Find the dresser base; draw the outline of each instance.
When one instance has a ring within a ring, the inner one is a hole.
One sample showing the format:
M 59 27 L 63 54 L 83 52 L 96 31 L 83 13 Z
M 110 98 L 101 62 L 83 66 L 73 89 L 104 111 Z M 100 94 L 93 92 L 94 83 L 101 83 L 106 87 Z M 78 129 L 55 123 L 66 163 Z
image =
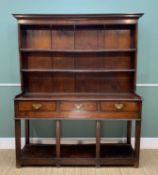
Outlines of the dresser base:
M 140 141 L 140 137 L 141 121 L 137 120 L 135 122 L 135 141 L 134 150 L 131 144 L 131 133 L 132 125 L 131 121 L 127 121 L 127 141 L 124 143 L 109 143 L 103 144 L 101 141 L 101 121 L 96 120 L 96 143 L 92 144 L 75 144 L 71 145 L 67 144 L 61 144 L 61 123 L 58 119 L 56 122 L 56 144 L 36 144 L 30 143 L 30 135 L 29 131 L 30 129 L 29 124 L 29 120 L 25 120 L 25 145 L 21 150 L 21 120 L 15 120 L 16 142 L 16 163 L 17 167 L 34 165 L 35 166 L 93 166 L 97 166 L 97 167 L 106 165 L 111 166 L 132 166 L 139 167 L 139 161 Z

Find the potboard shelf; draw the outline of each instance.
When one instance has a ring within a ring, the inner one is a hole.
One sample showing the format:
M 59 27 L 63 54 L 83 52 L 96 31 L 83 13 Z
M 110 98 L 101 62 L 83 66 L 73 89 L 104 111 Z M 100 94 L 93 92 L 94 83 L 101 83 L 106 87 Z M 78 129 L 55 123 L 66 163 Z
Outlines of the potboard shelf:
M 77 160 L 78 164 L 82 164 L 81 161 L 85 162 L 84 165 L 95 165 L 97 164 L 98 160 L 95 155 L 95 144 L 75 145 L 61 145 L 61 156 L 57 158 L 56 155 L 56 146 L 54 145 L 37 145 L 31 144 L 25 146 L 22 151 L 22 165 L 25 165 L 25 161 L 30 159 L 30 163 L 36 165 L 41 162 L 39 161 L 42 160 L 52 160 L 52 163 L 48 162 L 49 163 L 45 165 L 56 165 L 60 159 L 61 162 L 63 162 L 62 165 L 76 165 L 76 162 L 73 160 Z M 127 166 L 128 165 L 133 165 L 134 163 L 134 151 L 130 144 L 103 144 L 101 147 L 101 153 L 100 158 L 103 166 L 105 164 L 112 165 L 114 164 L 110 161 L 115 159 L 115 164 L 117 161 L 117 165 L 122 165 L 122 161 L 128 160 Z M 67 160 L 69 162 L 64 162 Z M 87 164 L 86 163 L 85 161 L 87 161 Z M 35 162 L 36 159 L 36 164 Z

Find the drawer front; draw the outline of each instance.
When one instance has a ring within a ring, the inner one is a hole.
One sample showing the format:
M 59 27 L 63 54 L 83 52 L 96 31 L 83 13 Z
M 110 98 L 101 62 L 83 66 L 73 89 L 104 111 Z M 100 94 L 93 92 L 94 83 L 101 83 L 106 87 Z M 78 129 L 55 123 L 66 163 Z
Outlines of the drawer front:
M 35 111 L 33 112 L 38 111 L 55 111 L 56 109 L 56 103 L 54 102 L 42 102 L 36 101 L 33 101 L 29 102 L 19 102 L 18 106 L 18 110 L 21 111 Z
M 141 102 L 118 101 L 117 101 L 16 101 L 15 105 L 16 113 L 16 117 L 19 118 L 56 118 L 63 119 L 61 118 L 68 119 L 137 119 L 141 117 L 140 113 L 141 109 Z
M 97 103 L 95 102 L 61 102 L 60 105 L 60 110 L 63 111 L 96 111 L 97 109 Z
M 130 102 L 122 101 L 124 102 L 117 101 L 115 102 L 102 102 L 100 103 L 100 107 L 101 111 L 107 111 L 120 112 L 118 111 L 126 112 L 139 111 L 139 103 L 137 102 Z

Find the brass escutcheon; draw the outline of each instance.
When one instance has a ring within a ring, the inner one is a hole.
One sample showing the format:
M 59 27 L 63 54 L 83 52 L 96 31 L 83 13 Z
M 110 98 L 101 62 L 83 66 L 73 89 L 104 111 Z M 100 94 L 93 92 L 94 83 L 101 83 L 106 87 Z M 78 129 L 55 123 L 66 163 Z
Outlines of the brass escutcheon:
M 122 110 L 124 108 L 124 104 L 122 103 L 115 103 L 114 106 L 117 110 Z
M 74 107 L 78 110 L 80 110 L 82 106 L 82 104 L 74 104 Z
M 36 103 L 31 106 L 36 110 L 39 110 L 42 106 L 42 104 Z

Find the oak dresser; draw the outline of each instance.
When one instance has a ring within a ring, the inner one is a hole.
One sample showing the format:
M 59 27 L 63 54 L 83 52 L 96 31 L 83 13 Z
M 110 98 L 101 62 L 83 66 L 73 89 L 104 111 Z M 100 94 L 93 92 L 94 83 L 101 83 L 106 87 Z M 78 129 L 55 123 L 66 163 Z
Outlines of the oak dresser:
M 140 135 L 141 127 L 141 120 L 142 100 L 140 96 L 135 93 L 136 89 L 137 55 L 138 19 L 144 14 L 76 14 L 72 15 L 66 14 L 13 14 L 18 22 L 19 55 L 20 59 L 21 91 L 23 92 L 15 97 L 15 126 L 16 148 L 16 159 L 17 167 L 29 165 L 49 165 L 60 166 L 64 165 L 89 166 L 120 165 L 139 166 Z M 93 144 L 61 144 L 61 124 L 62 120 L 92 120 L 96 120 L 96 142 Z M 36 119 L 40 120 L 44 119 L 55 120 L 55 129 L 54 129 L 56 144 L 34 144 L 30 142 L 30 121 Z M 102 131 L 101 122 L 104 120 L 125 120 L 127 123 L 127 138 L 125 142 L 119 143 L 101 143 L 101 136 Z M 25 146 L 21 149 L 21 121 L 25 120 Z M 135 122 L 135 145 L 133 149 L 131 143 L 131 135 L 132 121 Z

